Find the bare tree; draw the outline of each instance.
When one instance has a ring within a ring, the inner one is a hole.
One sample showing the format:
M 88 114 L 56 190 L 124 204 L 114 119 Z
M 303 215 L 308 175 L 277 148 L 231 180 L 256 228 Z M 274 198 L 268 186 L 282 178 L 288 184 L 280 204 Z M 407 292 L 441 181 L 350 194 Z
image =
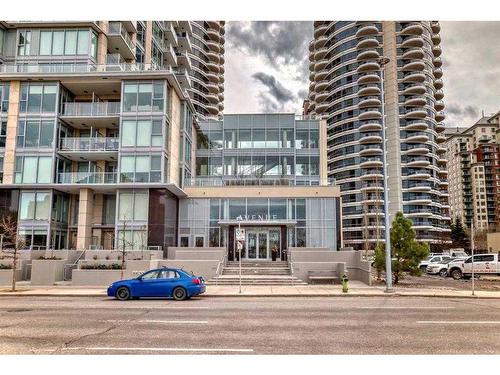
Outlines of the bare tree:
M 2 251 L 6 254 L 13 260 L 12 272 L 12 283 L 11 290 L 12 292 L 16 291 L 16 279 L 17 259 L 19 250 L 25 247 L 25 242 L 23 238 L 18 235 L 17 230 L 17 220 L 11 215 L 6 215 L 1 217 L 0 222 L 0 234 L 3 236 Z M 7 245 L 8 249 L 3 249 L 3 245 Z

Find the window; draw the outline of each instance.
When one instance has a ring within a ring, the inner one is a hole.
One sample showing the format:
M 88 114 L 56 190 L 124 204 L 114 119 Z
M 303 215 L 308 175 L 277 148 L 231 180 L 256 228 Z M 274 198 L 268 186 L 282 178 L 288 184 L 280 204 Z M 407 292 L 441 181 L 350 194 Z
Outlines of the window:
M 20 112 L 25 113 L 56 113 L 57 84 L 53 83 L 37 84 L 23 83 L 21 89 L 20 108 Z
M 30 55 L 31 35 L 31 31 L 27 30 L 22 30 L 19 32 L 18 49 L 18 55 L 21 56 Z
M 23 119 L 18 122 L 17 137 L 17 147 L 22 148 L 50 148 L 53 146 L 54 120 L 29 120 Z
M 123 112 L 154 112 L 163 111 L 164 107 L 164 81 L 153 81 L 151 82 L 142 82 L 138 83 L 132 82 L 128 82 L 124 84 L 123 105 Z
M 196 236 L 195 239 L 195 247 L 203 247 L 204 245 L 204 237 L 202 236 Z
M 187 236 L 181 236 L 180 239 L 180 247 L 189 247 L 189 237 Z
M 49 220 L 50 212 L 50 192 L 22 192 L 20 199 L 19 220 Z
M 119 215 L 118 217 L 120 221 L 148 221 L 148 192 L 134 192 L 126 193 L 124 192 L 119 194 Z
M 161 279 L 174 279 L 179 278 L 179 277 L 178 273 L 172 270 L 161 270 L 158 278 Z
M 129 156 L 122 156 L 120 166 L 120 178 L 121 182 L 160 182 L 161 178 L 161 155 L 131 155 Z
M 15 183 L 50 183 L 52 176 L 52 156 L 45 157 L 39 156 L 17 156 L 15 164 Z
M 144 280 L 157 279 L 159 275 L 160 271 L 156 270 L 155 271 L 151 271 L 141 276 L 142 279 Z
M 67 55 L 75 55 L 77 50 L 77 31 L 66 31 L 65 36 L 65 47 L 64 54 Z
M 8 112 L 9 102 L 9 97 L 10 85 L 7 83 L 3 84 L 0 84 L 0 113 L 6 113 Z
M 0 123 L 0 148 L 5 148 L 6 142 L 7 123 L 7 121 L 6 120 L 2 120 Z
M 156 120 L 122 120 L 122 147 L 158 147 L 162 145 L 162 119 Z

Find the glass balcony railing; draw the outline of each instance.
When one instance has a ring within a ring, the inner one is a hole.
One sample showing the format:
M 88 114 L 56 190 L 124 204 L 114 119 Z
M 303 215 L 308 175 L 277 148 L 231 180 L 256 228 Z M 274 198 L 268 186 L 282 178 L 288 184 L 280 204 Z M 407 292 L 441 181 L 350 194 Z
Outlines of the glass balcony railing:
M 119 116 L 120 112 L 121 102 L 69 102 L 67 103 L 63 103 L 62 110 L 62 116 L 80 116 L 82 117 L 87 116 L 93 117 L 94 116 Z
M 160 71 L 169 73 L 173 73 L 173 71 L 170 67 L 162 66 L 155 64 L 133 63 L 111 63 L 105 64 L 83 63 L 69 63 L 65 61 L 52 61 L 49 63 L 35 63 L 31 62 L 27 63 L 10 64 L 0 64 L 0 74 L 76 74 L 107 72 L 130 72 L 153 71 Z
M 335 185 L 335 179 L 331 178 L 322 178 L 315 176 L 285 176 L 247 177 L 225 176 L 214 177 L 210 176 L 205 177 L 199 176 L 197 178 L 185 179 L 184 184 L 186 186 L 222 187 L 223 186 L 304 186 Z
M 117 172 L 64 172 L 58 174 L 58 183 L 63 184 L 108 184 L 117 182 Z
M 65 151 L 118 151 L 119 145 L 119 138 L 108 138 L 102 137 L 98 138 L 78 137 L 69 137 L 60 139 L 60 150 Z

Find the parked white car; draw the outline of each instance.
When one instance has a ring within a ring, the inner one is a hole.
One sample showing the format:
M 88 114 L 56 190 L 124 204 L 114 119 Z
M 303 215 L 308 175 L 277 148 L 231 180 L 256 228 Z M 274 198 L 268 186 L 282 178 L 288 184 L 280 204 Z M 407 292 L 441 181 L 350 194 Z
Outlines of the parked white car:
M 452 259 L 451 256 L 447 255 L 429 255 L 427 259 L 423 261 L 419 264 L 419 268 L 423 271 L 426 271 L 427 267 L 432 264 L 437 264 L 442 262 L 446 260 Z
M 472 275 L 472 260 L 474 257 L 474 273 L 478 275 L 500 275 L 500 269 L 499 254 L 493 254 L 480 254 L 469 257 L 462 261 L 455 264 L 449 268 L 449 273 L 453 278 L 457 280 L 463 278 L 470 278 Z
M 466 258 L 451 258 L 442 261 L 438 263 L 432 263 L 427 266 L 426 271 L 427 274 L 431 274 L 435 275 L 439 274 L 442 277 L 447 277 L 450 266 L 451 264 L 451 266 L 459 262 L 464 262 L 462 261 Z

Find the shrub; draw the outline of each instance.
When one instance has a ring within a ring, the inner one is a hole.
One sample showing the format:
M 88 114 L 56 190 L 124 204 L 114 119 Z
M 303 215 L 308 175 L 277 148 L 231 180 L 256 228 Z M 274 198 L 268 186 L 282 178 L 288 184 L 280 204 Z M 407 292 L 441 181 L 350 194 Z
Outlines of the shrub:
M 81 269 L 94 270 L 120 270 L 122 265 L 114 263 L 112 264 L 86 264 L 81 266 Z
M 13 266 L 9 264 L 0 264 L 0 270 L 9 270 L 13 268 Z
M 61 260 L 63 259 L 55 256 L 49 257 L 41 256 L 37 259 L 40 260 Z

